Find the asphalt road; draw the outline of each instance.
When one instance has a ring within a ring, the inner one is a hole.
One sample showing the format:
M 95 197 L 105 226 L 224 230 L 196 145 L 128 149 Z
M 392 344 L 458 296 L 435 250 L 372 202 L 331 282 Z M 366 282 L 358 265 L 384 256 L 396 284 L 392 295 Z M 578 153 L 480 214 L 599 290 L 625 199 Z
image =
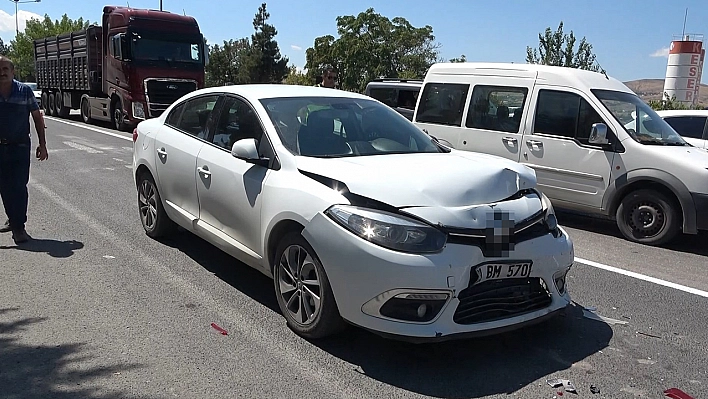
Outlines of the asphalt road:
M 213 398 L 404 398 L 431 397 L 458 398 L 562 398 L 545 380 L 559 378 L 571 380 L 581 398 L 661 398 L 665 389 L 677 387 L 698 399 L 708 397 L 708 293 L 707 235 L 685 237 L 667 248 L 646 247 L 624 241 L 612 223 L 563 214 L 559 218 L 574 240 L 578 259 L 569 276 L 569 289 L 577 305 L 567 316 L 511 333 L 473 340 L 417 345 L 387 340 L 355 328 L 336 338 L 314 343 L 295 336 L 280 316 L 270 280 L 187 232 L 161 242 L 146 237 L 139 222 L 131 170 L 132 142 L 129 135 L 98 126 L 85 127 L 73 114 L 71 125 L 47 117 L 49 161 L 32 163 L 28 231 L 34 241 L 19 249 L 8 234 L 0 234 L 0 398 Z M 210 326 L 213 322 L 229 332 L 223 336 Z M 608 266 L 620 269 L 621 273 L 606 270 Z M 590 393 L 591 384 L 601 393 Z M 606 319 L 590 319 L 593 313 Z M 588 314 L 583 308 L 597 309 Z

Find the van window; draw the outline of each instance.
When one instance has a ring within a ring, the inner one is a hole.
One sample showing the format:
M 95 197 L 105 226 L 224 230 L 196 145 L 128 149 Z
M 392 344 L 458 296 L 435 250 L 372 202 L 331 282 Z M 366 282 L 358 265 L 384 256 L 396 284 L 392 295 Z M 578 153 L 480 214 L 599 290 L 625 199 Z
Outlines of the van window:
M 702 139 L 707 117 L 697 116 L 676 116 L 674 117 L 664 117 L 664 119 L 680 136 L 698 139 Z
M 593 123 L 606 123 L 593 107 L 584 99 L 575 93 L 547 90 L 541 90 L 539 94 L 534 123 L 534 132 L 544 134 L 575 139 L 582 144 L 589 145 L 588 141 Z M 608 138 L 614 133 L 608 128 Z
M 368 95 L 385 104 L 390 107 L 397 107 L 397 94 L 396 89 L 392 88 L 371 88 Z
M 401 108 L 409 109 L 410 110 L 414 110 L 420 90 L 411 88 L 400 88 L 398 95 L 398 102 L 397 106 Z
M 424 87 L 416 119 L 417 122 L 440 124 L 444 125 L 459 126 L 461 125 L 464 106 L 469 88 L 469 84 L 428 83 Z
M 488 86 L 478 85 L 474 87 L 466 122 L 466 127 L 508 132 L 518 133 L 523 109 L 528 91 L 527 88 Z

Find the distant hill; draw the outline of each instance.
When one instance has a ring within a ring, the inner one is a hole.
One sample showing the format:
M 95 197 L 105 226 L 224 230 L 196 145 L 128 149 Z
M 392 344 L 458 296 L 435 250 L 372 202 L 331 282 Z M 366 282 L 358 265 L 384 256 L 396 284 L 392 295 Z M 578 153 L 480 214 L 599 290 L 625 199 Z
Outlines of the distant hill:
M 627 86 L 645 101 L 654 100 L 661 100 L 664 86 L 664 79 L 641 79 L 625 82 L 623 83 Z M 708 85 L 702 83 L 699 92 L 699 104 L 708 106 Z

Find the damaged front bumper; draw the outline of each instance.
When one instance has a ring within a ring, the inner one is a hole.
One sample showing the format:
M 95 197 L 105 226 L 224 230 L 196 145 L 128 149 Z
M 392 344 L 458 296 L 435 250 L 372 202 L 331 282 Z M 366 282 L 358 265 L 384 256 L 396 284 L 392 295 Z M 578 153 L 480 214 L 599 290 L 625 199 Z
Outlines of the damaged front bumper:
M 563 311 L 570 301 L 564 278 L 573 262 L 573 243 L 562 228 L 559 234 L 548 233 L 516 244 L 506 256 L 487 257 L 479 246 L 462 243 L 448 242 L 441 252 L 432 254 L 410 254 L 387 249 L 356 236 L 323 214 L 317 214 L 304 230 L 303 235 L 313 247 L 326 271 L 341 316 L 349 322 L 380 334 L 412 341 L 442 340 L 473 335 L 485 335 L 518 328 L 539 321 Z M 512 278 L 506 278 L 504 274 L 512 274 Z

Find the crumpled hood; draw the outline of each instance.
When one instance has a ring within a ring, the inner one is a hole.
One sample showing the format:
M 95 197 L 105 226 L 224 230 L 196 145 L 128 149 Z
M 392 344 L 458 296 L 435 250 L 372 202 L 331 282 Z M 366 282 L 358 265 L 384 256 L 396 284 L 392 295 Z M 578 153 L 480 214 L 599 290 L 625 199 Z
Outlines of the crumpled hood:
M 300 170 L 337 180 L 345 184 L 350 192 L 376 200 L 398 208 L 408 208 L 405 212 L 414 213 L 418 212 L 426 214 L 425 219 L 433 223 L 439 222 L 448 225 L 456 218 L 451 216 L 460 212 L 469 214 L 470 208 L 479 208 L 479 205 L 490 204 L 509 198 L 521 190 L 534 188 L 536 184 L 535 171 L 518 163 L 495 156 L 454 150 L 450 153 L 426 154 L 392 154 L 388 155 L 334 158 L 327 159 L 306 157 L 297 157 L 297 165 Z M 519 205 L 521 214 L 540 210 L 540 201 L 536 200 L 529 210 L 527 205 Z M 484 205 L 485 211 L 492 208 Z

